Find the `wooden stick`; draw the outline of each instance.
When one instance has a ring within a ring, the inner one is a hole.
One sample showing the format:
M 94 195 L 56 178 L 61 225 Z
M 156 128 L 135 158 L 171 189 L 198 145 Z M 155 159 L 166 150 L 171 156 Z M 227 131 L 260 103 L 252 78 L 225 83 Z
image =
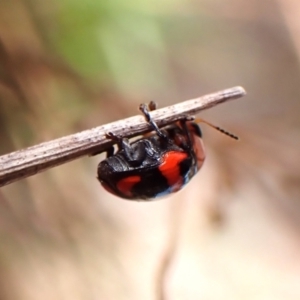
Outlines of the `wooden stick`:
M 106 133 L 111 132 L 126 137 L 130 137 L 144 133 L 151 130 L 151 128 L 142 115 L 137 116 L 121 120 L 91 129 L 50 141 L 21 150 L 0 156 L 0 187 L 13 182 L 75 159 L 85 155 L 90 155 L 105 150 L 108 146 L 112 144 L 111 140 L 106 138 Z M 159 127 L 169 124 L 179 119 L 184 115 L 192 115 L 226 101 L 244 96 L 246 93 L 242 87 L 235 87 L 224 90 L 198 98 L 190 100 L 171 106 L 153 111 L 151 115 L 153 119 L 157 123 Z

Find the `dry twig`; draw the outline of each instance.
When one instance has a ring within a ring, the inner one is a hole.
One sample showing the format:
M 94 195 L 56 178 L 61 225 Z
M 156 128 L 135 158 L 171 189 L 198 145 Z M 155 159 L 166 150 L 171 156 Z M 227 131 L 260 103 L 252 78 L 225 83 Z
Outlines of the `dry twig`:
M 113 143 L 105 137 L 107 132 L 112 132 L 118 135 L 129 137 L 147 132 L 152 129 L 151 128 L 142 115 L 121 120 L 57 139 L 4 155 L 0 157 L 0 187 L 18 180 L 35 174 L 47 169 L 70 161 L 85 155 L 90 155 L 96 152 L 100 152 Z M 171 106 L 153 111 L 151 115 L 153 119 L 157 123 L 159 127 L 169 124 L 179 119 L 184 115 L 193 115 L 203 110 L 232 99 L 236 99 L 245 95 L 245 90 L 241 87 L 235 87 L 198 98 L 190 100 Z

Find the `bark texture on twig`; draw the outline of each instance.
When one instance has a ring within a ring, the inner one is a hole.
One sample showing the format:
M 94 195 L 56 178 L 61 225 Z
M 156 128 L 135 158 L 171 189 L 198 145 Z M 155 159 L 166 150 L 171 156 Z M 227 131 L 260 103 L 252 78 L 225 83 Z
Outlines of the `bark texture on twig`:
M 141 115 L 121 120 L 57 139 L 4 155 L 0 157 L 0 187 L 18 180 L 35 174 L 52 167 L 56 166 L 83 156 L 102 151 L 113 142 L 106 138 L 106 133 L 110 131 L 118 135 L 129 137 L 147 132 L 151 129 L 149 124 L 145 121 L 144 117 Z M 179 119 L 184 115 L 193 115 L 203 110 L 232 99 L 236 99 L 245 95 L 245 90 L 241 87 L 234 87 L 229 89 L 224 90 L 198 98 L 182 102 L 178 104 L 153 111 L 151 115 L 153 119 L 160 127 L 171 123 Z

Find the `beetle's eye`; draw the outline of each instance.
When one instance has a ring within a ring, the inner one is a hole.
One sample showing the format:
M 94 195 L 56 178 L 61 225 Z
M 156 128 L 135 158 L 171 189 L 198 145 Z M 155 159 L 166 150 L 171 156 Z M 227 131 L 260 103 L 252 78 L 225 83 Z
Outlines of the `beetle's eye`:
M 195 134 L 199 137 L 201 138 L 202 136 L 202 132 L 199 125 L 195 123 L 191 122 L 193 123 L 190 123 L 191 128 L 194 134 Z

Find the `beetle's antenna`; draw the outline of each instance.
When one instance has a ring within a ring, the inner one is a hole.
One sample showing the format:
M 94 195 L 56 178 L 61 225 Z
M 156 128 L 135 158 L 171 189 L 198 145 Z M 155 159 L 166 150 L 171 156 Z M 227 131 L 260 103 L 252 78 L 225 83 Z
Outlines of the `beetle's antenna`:
M 236 140 L 239 140 L 239 137 L 219 127 L 214 125 L 209 122 L 199 118 L 196 118 L 194 121 L 198 123 L 200 123 L 201 122 L 206 124 L 213 128 L 230 137 Z

